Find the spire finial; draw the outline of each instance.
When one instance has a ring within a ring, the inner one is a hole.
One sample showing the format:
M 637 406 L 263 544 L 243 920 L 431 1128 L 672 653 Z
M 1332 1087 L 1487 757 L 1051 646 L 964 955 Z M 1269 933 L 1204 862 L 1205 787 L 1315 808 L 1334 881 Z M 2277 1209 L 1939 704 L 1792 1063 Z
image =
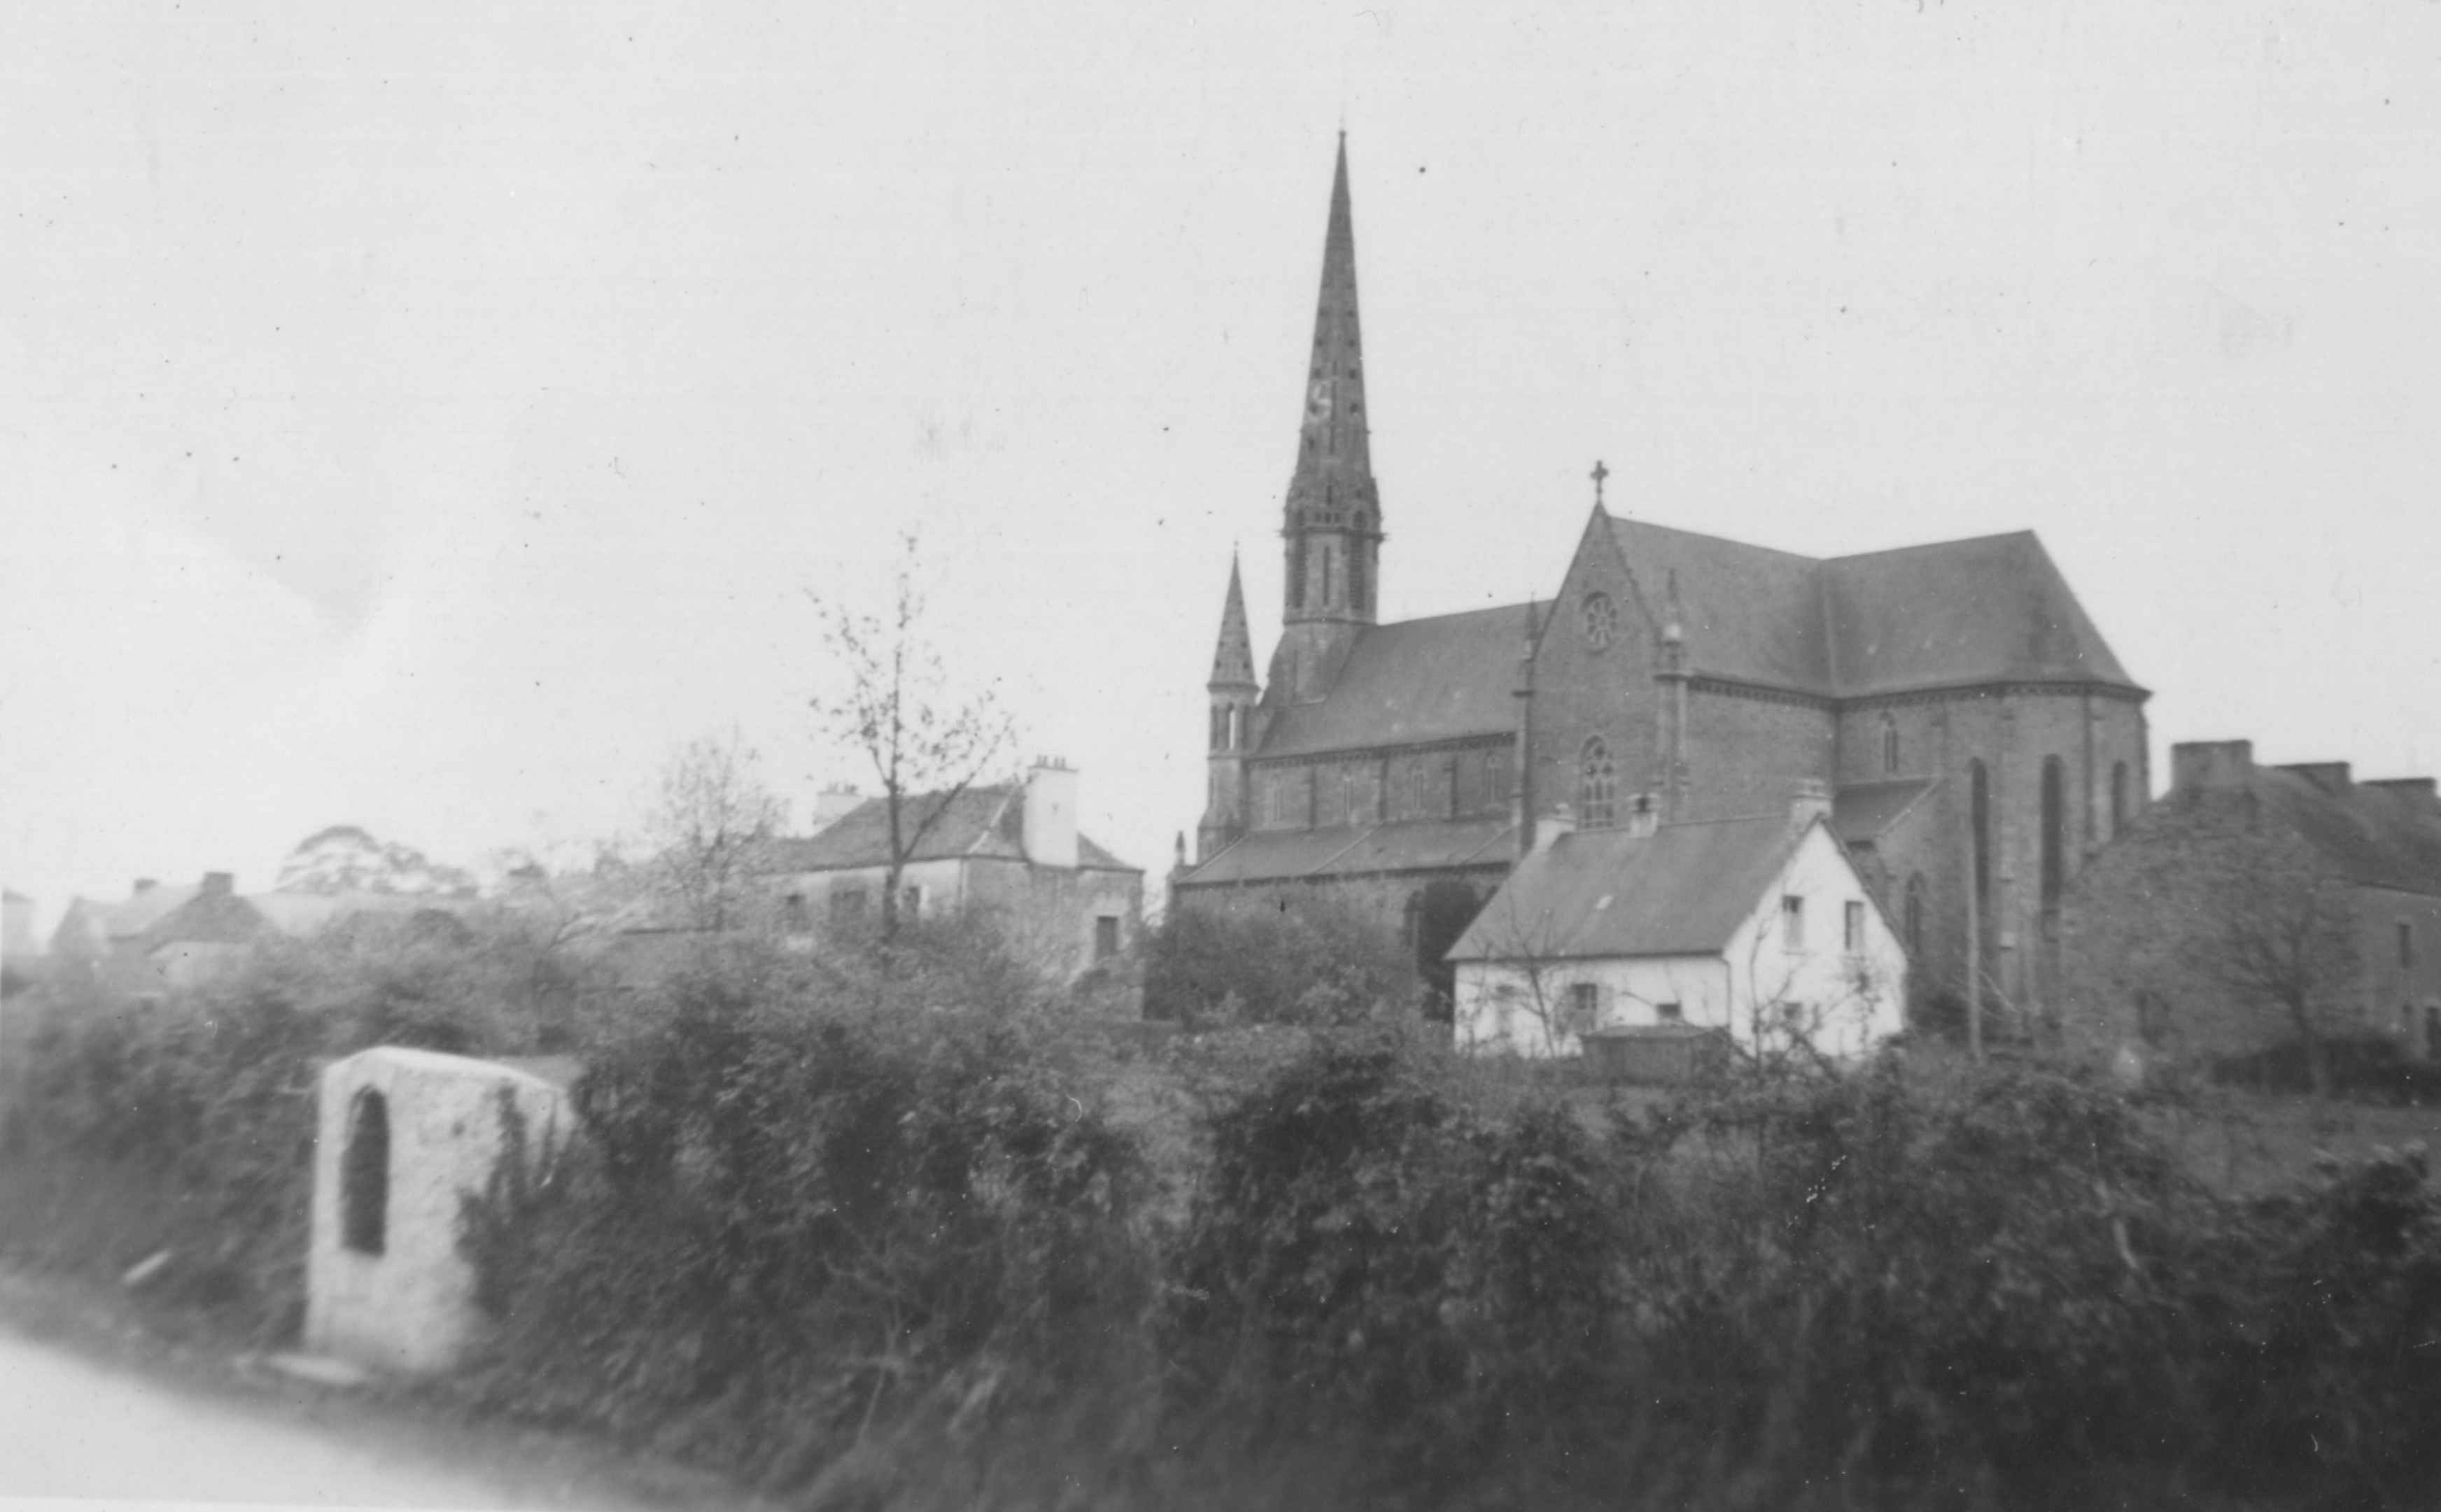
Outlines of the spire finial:
M 1610 472 L 1599 458 L 1589 475 L 1595 485 L 1596 494 L 1595 504 L 1598 510 L 1603 507 L 1604 494 L 1604 483 Z

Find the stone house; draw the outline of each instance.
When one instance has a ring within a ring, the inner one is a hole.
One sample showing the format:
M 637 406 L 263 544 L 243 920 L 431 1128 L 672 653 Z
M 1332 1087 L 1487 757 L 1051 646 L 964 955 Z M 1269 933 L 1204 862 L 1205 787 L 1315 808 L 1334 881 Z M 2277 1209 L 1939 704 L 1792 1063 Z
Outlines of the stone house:
M 1987 1004 L 2035 1008 L 2055 997 L 2059 910 L 2068 880 L 2143 808 L 2148 788 L 2145 691 L 2133 681 L 2031 531 L 1817 559 L 1610 513 L 1598 463 L 1592 511 L 1553 598 L 1385 623 L 1377 615 L 1384 513 L 1371 459 L 1345 140 L 1332 185 L 1317 313 L 1283 523 L 1285 592 L 1279 639 L 1260 676 L 1239 574 L 1232 564 L 1208 681 L 1207 792 L 1194 859 L 1173 877 L 1173 899 L 1186 909 L 1293 909 L 1328 893 L 1405 931 L 1421 967 L 1447 992 L 1445 949 L 1564 807 L 1582 834 L 1654 817 L 1666 825 L 1773 812 L 1812 785 L 1831 793 L 1831 825 L 1906 941 L 1920 988 L 1958 994 L 1973 980 Z
M 1788 1044 L 1797 1034 L 1827 1055 L 1854 1055 L 1903 1029 L 1908 963 L 1905 946 L 1829 821 L 1828 805 L 1817 798 L 1800 801 L 1788 813 L 1661 824 L 1652 818 L 1600 831 L 1541 825 L 1535 850 L 1521 861 L 1454 946 L 1456 1032 L 1460 1046 L 1535 1056 L 1581 1054 L 1589 1033 L 1686 1027 L 1722 1030 L 1748 1049 Z
M 2316 1035 L 2387 1035 L 2413 1056 L 2441 1057 L 2441 804 L 2431 778 L 2356 782 L 2346 763 L 2258 765 L 2247 740 L 2175 746 L 2172 788 L 2071 883 L 2066 913 L 2062 1032 L 2079 1048 L 2203 1060 L 2246 1053 L 2298 1036 L 2301 1012 Z
M 1076 817 L 1079 774 L 1063 765 L 1047 762 L 1033 765 L 1022 782 L 910 796 L 901 804 L 902 843 L 914 841 L 899 879 L 901 919 L 982 911 L 992 916 L 1026 954 L 1064 981 L 1130 951 L 1141 928 L 1144 875 L 1078 831 Z M 876 798 L 863 801 L 810 837 L 774 841 L 756 864 L 782 934 L 810 943 L 830 929 L 864 927 L 878 919 L 891 850 L 888 801 Z

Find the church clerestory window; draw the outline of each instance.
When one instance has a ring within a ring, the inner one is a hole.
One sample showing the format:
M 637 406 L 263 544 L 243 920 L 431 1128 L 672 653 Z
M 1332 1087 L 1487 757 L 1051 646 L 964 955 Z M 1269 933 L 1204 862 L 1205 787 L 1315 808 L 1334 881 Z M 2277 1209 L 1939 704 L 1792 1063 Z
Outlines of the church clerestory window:
M 1588 738 L 1582 749 L 1578 791 L 1580 822 L 1586 827 L 1606 827 L 1616 823 L 1616 779 L 1613 760 L 1604 740 L 1599 735 Z
M 1881 719 L 1883 770 L 1885 774 L 1895 774 L 1900 769 L 1901 756 L 1900 735 L 1895 719 L 1886 712 Z

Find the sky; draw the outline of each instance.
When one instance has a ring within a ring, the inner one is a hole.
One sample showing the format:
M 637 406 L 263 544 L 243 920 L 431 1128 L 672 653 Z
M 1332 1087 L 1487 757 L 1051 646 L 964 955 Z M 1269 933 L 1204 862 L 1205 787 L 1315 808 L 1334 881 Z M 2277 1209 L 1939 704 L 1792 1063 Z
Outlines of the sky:
M 2349 759 L 2365 777 L 2441 769 L 2441 5 L 2428 0 L 1817 0 L 1164 8 L 1074 0 L 1005 6 L 26 3 L 0 24 L 0 876 L 54 919 L 68 896 L 225 869 L 259 889 L 308 832 L 345 821 L 469 867 L 513 846 L 558 855 L 637 827 L 658 768 L 684 740 L 735 728 L 800 815 L 824 783 L 872 778 L 820 733 L 807 700 L 836 683 L 816 604 L 873 605 L 912 532 L 936 641 L 962 687 L 991 690 L 1020 721 L 1022 749 L 1078 766 L 1085 830 L 1158 877 L 1202 808 L 1204 690 L 1232 550 L 1241 552 L 1260 657 L 1278 630 L 1280 507 L 1293 457 L 1336 133 L 1347 131 L 1387 620 L 1550 594 L 1585 523 L 1599 458 L 1614 512 L 1817 555 L 2032 528 L 2151 701 L 2156 780 L 2175 741 L 2249 736 L 2262 760 Z

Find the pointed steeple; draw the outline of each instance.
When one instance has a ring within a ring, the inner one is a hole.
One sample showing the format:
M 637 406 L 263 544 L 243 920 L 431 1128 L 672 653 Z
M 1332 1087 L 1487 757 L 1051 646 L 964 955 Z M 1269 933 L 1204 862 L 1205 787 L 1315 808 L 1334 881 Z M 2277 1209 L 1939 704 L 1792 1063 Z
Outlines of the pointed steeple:
M 1299 431 L 1298 453 L 1284 508 L 1284 628 L 1272 662 L 1271 696 L 1302 703 L 1324 696 L 1362 629 L 1376 622 L 1381 521 L 1378 491 L 1370 467 L 1346 138 L 1342 132 L 1336 160 L 1312 348 L 1306 370 L 1306 403 Z
M 1252 649 L 1239 564 L 1234 554 L 1222 619 L 1208 689 L 1215 691 L 1258 688 L 1253 665 Z
M 1299 449 L 1287 500 L 1292 529 L 1301 509 L 1330 509 L 1371 518 L 1379 504 L 1370 468 L 1346 136 L 1340 135 L 1331 193 L 1313 339 L 1308 367 L 1305 407 L 1299 434 Z

